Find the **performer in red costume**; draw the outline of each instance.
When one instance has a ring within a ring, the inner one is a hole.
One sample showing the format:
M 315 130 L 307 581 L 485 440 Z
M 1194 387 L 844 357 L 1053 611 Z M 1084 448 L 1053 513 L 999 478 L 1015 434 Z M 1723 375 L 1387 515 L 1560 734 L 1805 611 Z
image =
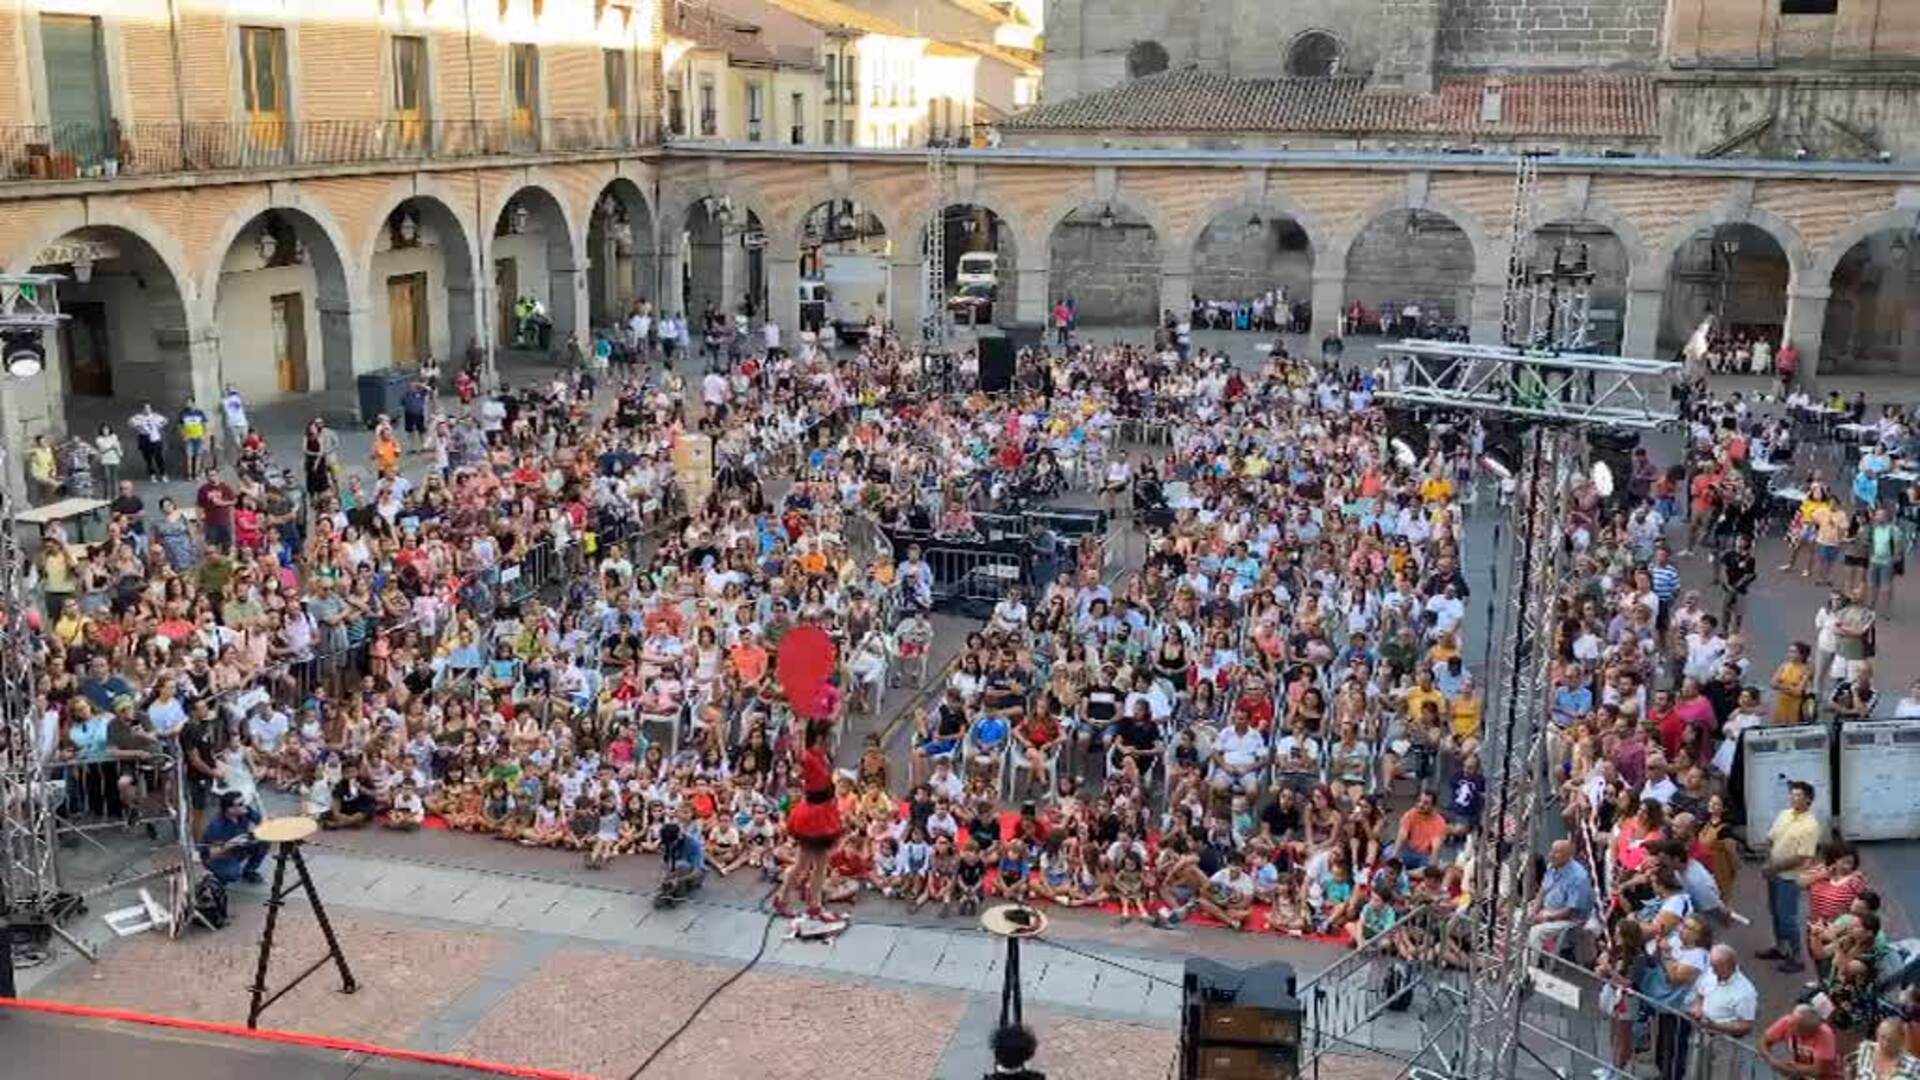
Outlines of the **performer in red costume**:
M 842 916 L 825 910 L 822 897 L 829 866 L 829 855 L 841 836 L 842 825 L 835 797 L 830 746 L 831 724 L 816 721 L 808 723 L 800 768 L 804 796 L 789 809 L 788 830 L 795 840 L 798 853 L 795 863 L 785 880 L 774 908 L 782 915 L 793 915 L 792 899 L 797 891 L 802 895 L 808 917 L 828 923 L 844 921 Z

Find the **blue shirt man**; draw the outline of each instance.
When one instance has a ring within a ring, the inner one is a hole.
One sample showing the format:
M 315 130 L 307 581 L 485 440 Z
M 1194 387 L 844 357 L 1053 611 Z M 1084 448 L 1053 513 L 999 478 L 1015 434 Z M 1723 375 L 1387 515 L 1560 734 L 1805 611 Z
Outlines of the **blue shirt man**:
M 227 792 L 221 795 L 219 814 L 207 825 L 201 840 L 206 850 L 205 862 L 209 871 L 223 883 L 231 884 L 239 880 L 258 885 L 262 880 L 258 871 L 268 852 L 268 844 L 248 839 L 239 843 L 240 838 L 249 837 L 254 827 L 260 820 L 258 813 L 249 807 L 240 792 Z
M 1529 948 L 1544 949 L 1551 938 L 1560 947 L 1568 944 L 1566 933 L 1581 926 L 1594 911 L 1594 895 L 1592 879 L 1586 866 L 1573 858 L 1573 848 L 1570 841 L 1562 839 L 1554 842 L 1550 849 L 1548 869 L 1543 877 L 1537 910 L 1532 915 L 1528 938 Z

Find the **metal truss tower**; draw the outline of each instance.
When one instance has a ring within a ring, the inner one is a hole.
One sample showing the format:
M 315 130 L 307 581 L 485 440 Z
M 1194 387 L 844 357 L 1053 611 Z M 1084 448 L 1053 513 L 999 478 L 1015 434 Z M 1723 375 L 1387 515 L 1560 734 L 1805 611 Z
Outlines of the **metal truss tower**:
M 948 343 L 949 320 L 947 314 L 945 238 L 945 218 L 948 201 L 947 152 L 943 146 L 929 147 L 927 159 L 928 213 L 924 243 L 922 323 L 922 341 L 927 352 L 944 352 Z
M 1557 250 L 1552 268 L 1538 272 L 1529 265 L 1537 197 L 1538 159 L 1526 154 L 1517 159 L 1508 238 L 1508 274 L 1501 345 L 1406 341 L 1388 348 L 1389 386 L 1380 396 L 1389 406 L 1472 411 L 1498 418 L 1522 439 L 1507 566 L 1511 591 L 1492 632 L 1498 645 L 1486 683 L 1499 700 L 1490 707 L 1482 746 L 1489 796 L 1486 810 L 1472 840 L 1472 902 L 1465 915 L 1468 965 L 1461 1007 L 1416 1056 L 1458 1080 L 1516 1076 L 1521 1043 L 1521 1000 L 1530 982 L 1526 918 L 1536 888 L 1530 874 L 1535 820 L 1546 808 L 1546 725 L 1550 707 L 1554 602 L 1571 567 L 1561 538 L 1574 478 L 1584 470 L 1586 431 L 1597 427 L 1650 429 L 1677 419 L 1660 404 L 1678 371 L 1675 364 L 1580 353 L 1587 339 L 1585 258 L 1572 267 Z
M 1522 347 L 1529 343 L 1524 336 L 1529 313 L 1528 294 L 1530 273 L 1529 262 L 1534 216 L 1537 204 L 1538 156 L 1523 153 L 1516 160 L 1516 171 L 1507 237 L 1509 244 L 1506 287 L 1503 297 L 1502 343 Z

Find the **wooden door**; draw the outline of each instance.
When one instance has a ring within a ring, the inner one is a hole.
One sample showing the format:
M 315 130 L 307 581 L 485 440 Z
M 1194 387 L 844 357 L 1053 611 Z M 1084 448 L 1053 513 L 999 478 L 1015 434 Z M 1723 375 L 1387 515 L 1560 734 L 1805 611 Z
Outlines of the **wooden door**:
M 390 326 L 390 365 L 396 367 L 417 367 L 427 353 L 428 314 L 426 304 L 427 281 L 424 272 L 390 277 L 388 281 L 388 307 Z
M 279 391 L 289 393 L 305 393 L 308 388 L 306 347 L 307 341 L 304 323 L 304 295 L 297 293 L 274 295 L 271 300 L 271 330 Z
M 60 323 L 59 345 L 66 364 L 68 391 L 74 395 L 109 397 L 113 394 L 107 326 L 104 303 L 81 301 L 64 303 L 62 307 L 68 317 Z
M 514 341 L 515 331 L 513 311 L 518 296 L 517 269 L 516 259 L 507 258 L 495 260 L 494 276 L 496 303 L 496 333 L 499 346 L 511 347 Z

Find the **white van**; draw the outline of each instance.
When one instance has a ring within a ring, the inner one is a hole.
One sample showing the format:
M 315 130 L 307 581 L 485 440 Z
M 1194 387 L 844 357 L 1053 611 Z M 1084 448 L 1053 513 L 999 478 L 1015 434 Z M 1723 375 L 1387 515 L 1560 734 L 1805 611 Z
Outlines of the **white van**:
M 967 252 L 959 256 L 954 284 L 962 287 L 976 284 L 994 286 L 998 283 L 997 265 L 998 257 L 996 252 Z

